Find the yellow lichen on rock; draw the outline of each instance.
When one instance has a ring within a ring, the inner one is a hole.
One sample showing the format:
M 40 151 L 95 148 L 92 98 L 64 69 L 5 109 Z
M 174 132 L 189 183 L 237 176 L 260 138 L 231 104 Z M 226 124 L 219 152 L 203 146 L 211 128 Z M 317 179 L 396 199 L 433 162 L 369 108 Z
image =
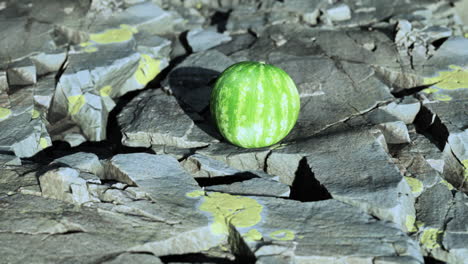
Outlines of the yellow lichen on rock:
M 211 225 L 211 229 L 214 234 L 228 234 L 228 224 L 232 224 L 233 226 L 241 228 L 254 226 L 256 224 L 261 221 L 261 213 L 263 209 L 263 206 L 253 199 L 248 197 L 237 196 L 223 193 L 213 192 L 203 196 L 203 201 L 199 208 L 201 210 L 210 213 L 213 218 L 213 222 Z M 188 197 L 192 198 L 201 196 L 205 193 L 202 191 L 196 191 L 185 194 Z
M 254 241 L 258 241 L 262 239 L 263 237 L 263 235 L 256 229 L 252 229 L 250 230 L 241 236 L 245 239 L 245 240 L 249 242 Z
M 110 29 L 100 33 L 90 34 L 90 40 L 96 43 L 101 44 L 119 43 L 128 41 L 133 38 L 133 34 L 138 32 L 139 31 L 135 28 L 128 25 L 123 24 L 119 26 L 121 27 L 120 28 Z
M 421 244 L 425 246 L 426 248 L 431 249 L 437 248 L 440 247 L 439 240 L 440 242 L 440 236 L 444 233 L 440 230 L 435 228 L 428 228 L 423 231 L 423 232 L 420 239 Z
M 408 232 L 415 232 L 417 231 L 416 224 L 416 220 L 415 216 L 409 215 L 408 214 L 406 218 L 405 225 L 406 227 Z
M 101 97 L 106 97 L 110 96 L 110 94 L 112 90 L 112 86 L 111 85 L 107 85 L 103 87 L 99 90 L 99 92 Z
M 74 115 L 78 113 L 79 111 L 84 105 L 86 101 L 84 95 L 74 95 L 76 96 L 71 96 L 67 97 L 68 101 L 68 110 L 71 115 Z
M 45 138 L 41 137 L 39 141 L 39 146 L 40 144 L 41 149 L 44 149 L 48 147 L 49 145 L 48 140 Z
M 442 71 L 438 72 L 438 76 L 433 77 L 424 79 L 424 85 L 435 85 L 437 88 L 445 90 L 451 90 L 463 88 L 468 88 L 468 70 L 458 66 L 454 65 L 450 65 L 449 67 L 453 71 Z
M 419 180 L 415 178 L 404 176 L 404 178 L 410 187 L 413 194 L 420 194 L 423 190 L 423 183 Z
M 2 120 L 8 118 L 11 114 L 11 110 L 7 108 L 0 107 L 0 120 Z
M 461 161 L 463 166 L 464 166 L 464 177 L 465 181 L 468 181 L 468 159 L 463 160 Z
M 295 238 L 295 234 L 292 230 L 282 229 L 284 230 L 279 230 L 271 232 L 269 235 L 272 239 L 277 240 L 287 241 L 288 240 L 292 240 Z
M 155 78 L 160 71 L 160 61 L 152 58 L 152 57 L 146 54 L 141 54 L 141 56 L 137 70 L 134 75 L 135 78 L 138 83 L 142 85 L 145 85 Z
M 40 112 L 37 110 L 33 108 L 31 113 L 32 119 L 35 119 L 39 117 L 40 116 Z

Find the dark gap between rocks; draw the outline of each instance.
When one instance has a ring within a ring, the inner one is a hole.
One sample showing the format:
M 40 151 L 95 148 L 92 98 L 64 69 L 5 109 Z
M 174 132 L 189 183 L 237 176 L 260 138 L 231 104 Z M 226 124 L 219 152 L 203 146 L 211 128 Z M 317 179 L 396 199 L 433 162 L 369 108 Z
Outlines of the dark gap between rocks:
M 442 45 L 448 38 L 449 37 L 444 37 L 446 38 L 443 38 L 433 41 L 432 44 L 435 48 L 435 50 L 438 50 Z
M 229 230 L 228 243 L 230 246 L 231 252 L 234 254 L 235 258 L 235 263 L 244 264 L 253 264 L 257 262 L 257 260 L 254 254 L 246 243 L 243 238 L 234 225 L 230 224 L 229 225 Z
M 224 258 L 218 257 L 209 256 L 201 253 L 187 253 L 189 254 L 173 255 L 161 256 L 159 257 L 163 263 L 167 264 L 172 263 L 178 263 L 182 262 L 189 263 L 203 263 L 224 264 L 234 264 L 241 263 L 235 261 Z
M 424 263 L 427 264 L 444 264 L 447 262 L 440 261 L 432 257 L 428 256 L 426 257 L 424 257 Z
M 249 172 L 241 172 L 236 174 L 228 176 L 223 176 L 207 178 L 197 178 L 195 179 L 201 188 L 202 187 L 206 187 L 210 186 L 219 185 L 231 184 L 236 182 L 240 182 L 248 180 L 259 177 L 254 174 Z
M 438 116 L 434 114 L 426 107 L 422 105 L 421 108 L 414 121 L 415 129 L 416 127 L 416 132 L 423 135 L 430 140 L 433 144 L 437 146 L 439 150 L 443 151 L 444 148 L 449 135 L 448 129 L 442 122 Z
M 315 178 L 314 174 L 308 164 L 306 157 L 305 157 L 300 160 L 298 168 L 295 174 L 295 178 L 292 184 L 291 188 L 290 199 L 297 200 L 303 202 L 320 201 L 325 200 L 332 199 L 331 195 L 325 187 Z
M 219 10 L 215 12 L 211 18 L 210 25 L 216 25 L 218 33 L 222 33 L 226 30 L 226 26 L 229 18 L 232 11 L 232 9 L 231 9 L 225 12 Z
M 392 95 L 397 98 L 403 98 L 403 97 L 412 95 L 417 93 L 425 89 L 430 87 L 432 85 L 422 85 L 424 86 L 412 87 L 414 88 L 403 89 L 397 92 L 392 92 Z

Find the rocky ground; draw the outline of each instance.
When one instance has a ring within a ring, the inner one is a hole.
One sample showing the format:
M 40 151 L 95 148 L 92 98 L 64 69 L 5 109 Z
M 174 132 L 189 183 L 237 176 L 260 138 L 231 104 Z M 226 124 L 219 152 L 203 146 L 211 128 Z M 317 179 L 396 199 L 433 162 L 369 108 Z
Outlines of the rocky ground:
M 279 1 L 215 0 L 2 0 L 0 7 L 0 263 L 324 263 L 347 264 L 468 263 L 468 60 L 468 1 L 288 0 Z M 297 85 L 302 100 L 299 120 L 290 135 L 279 144 L 263 149 L 240 149 L 224 141 L 215 129 L 209 113 L 209 95 L 216 77 L 228 66 L 243 60 L 265 61 L 287 71 Z

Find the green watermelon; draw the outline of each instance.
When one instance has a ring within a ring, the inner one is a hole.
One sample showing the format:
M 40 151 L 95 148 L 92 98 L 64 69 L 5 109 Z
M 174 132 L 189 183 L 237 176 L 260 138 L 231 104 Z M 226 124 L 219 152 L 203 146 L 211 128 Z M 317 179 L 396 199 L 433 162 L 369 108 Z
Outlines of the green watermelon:
M 245 148 L 258 148 L 272 145 L 283 139 L 293 128 L 297 120 L 300 108 L 300 98 L 296 87 L 293 81 L 286 72 L 279 68 L 262 62 L 245 61 L 229 66 L 219 77 L 211 93 L 210 110 L 220 132 L 228 141 L 235 145 Z

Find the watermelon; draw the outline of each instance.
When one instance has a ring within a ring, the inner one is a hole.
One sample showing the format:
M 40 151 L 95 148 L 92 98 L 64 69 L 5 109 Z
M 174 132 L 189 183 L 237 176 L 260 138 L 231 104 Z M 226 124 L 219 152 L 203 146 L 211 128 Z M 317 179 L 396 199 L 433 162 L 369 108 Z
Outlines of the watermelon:
M 228 141 L 237 146 L 245 148 L 258 148 L 272 145 L 283 139 L 293 128 L 297 120 L 300 108 L 300 98 L 296 87 L 293 81 L 287 73 L 278 67 L 261 62 L 244 61 L 235 64 L 227 68 L 218 78 L 211 93 L 210 104 L 210 111 L 220 132 Z

